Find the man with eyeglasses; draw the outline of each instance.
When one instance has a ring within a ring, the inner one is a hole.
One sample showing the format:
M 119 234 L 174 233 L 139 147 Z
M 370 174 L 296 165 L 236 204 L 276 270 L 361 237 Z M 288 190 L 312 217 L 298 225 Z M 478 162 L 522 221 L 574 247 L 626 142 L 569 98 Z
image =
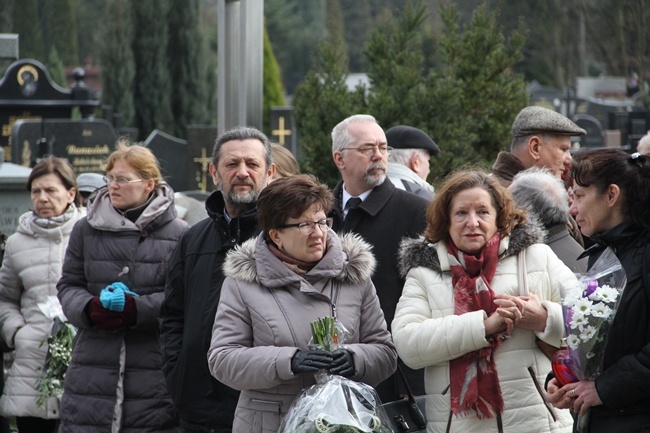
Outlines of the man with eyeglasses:
M 208 166 L 214 183 L 218 188 L 205 202 L 209 217 L 191 227 L 182 238 L 170 260 L 164 300 L 160 317 L 161 342 L 163 351 L 163 371 L 176 408 L 180 415 L 182 431 L 189 432 L 231 433 L 239 393 L 216 380 L 210 373 L 207 358 L 215 316 L 224 279 L 222 268 L 226 254 L 239 244 L 259 234 L 256 206 L 259 193 L 267 186 L 275 171 L 275 166 L 272 162 L 270 142 L 264 134 L 252 127 L 238 127 L 225 132 L 217 138 L 213 152 L 213 162 Z
M 349 117 L 341 122 L 332 130 L 332 143 L 333 159 L 342 176 L 342 181 L 334 188 L 335 206 L 331 214 L 333 221 L 333 229 L 338 232 L 356 232 L 373 246 L 373 252 L 377 260 L 377 269 L 372 277 L 389 330 L 397 304 L 402 292 L 404 281 L 398 270 L 398 250 L 403 237 L 415 238 L 421 235 L 426 226 L 425 215 L 428 203 L 426 199 L 397 188 L 387 178 L 388 156 L 392 148 L 388 146 L 385 133 L 373 116 L 360 114 Z M 383 403 L 398 400 L 404 393 L 404 387 L 394 374 L 376 388 Z M 422 370 L 415 372 L 402 365 L 409 377 L 409 385 L 415 394 L 424 394 Z

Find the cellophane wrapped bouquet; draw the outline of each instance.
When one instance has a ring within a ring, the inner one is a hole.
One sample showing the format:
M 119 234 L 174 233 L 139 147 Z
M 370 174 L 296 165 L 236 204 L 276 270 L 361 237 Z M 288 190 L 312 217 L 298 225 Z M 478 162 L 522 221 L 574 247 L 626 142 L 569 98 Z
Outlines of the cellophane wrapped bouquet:
M 350 380 L 338 375 L 333 375 L 321 370 L 316 375 L 317 384 L 304 390 L 291 406 L 279 429 L 279 433 L 392 433 L 384 410 L 374 389 L 368 385 Z M 332 317 L 324 317 L 310 323 L 312 336 L 311 345 L 327 351 L 334 351 L 344 343 L 346 331 L 342 324 Z
M 580 278 L 576 284 L 564 288 L 562 305 L 566 332 L 566 342 L 567 348 L 558 352 L 552 362 L 553 371 L 556 379 L 561 386 L 582 380 L 594 380 L 603 372 L 603 361 L 607 338 L 616 314 L 627 278 L 620 262 L 612 250 L 607 247 L 588 272 Z M 589 411 L 586 416 L 579 416 L 576 428 L 579 433 L 587 430 Z
M 41 376 L 38 382 L 37 389 L 39 393 L 36 404 L 44 408 L 47 398 L 54 397 L 60 399 L 63 393 L 63 381 L 69 365 L 70 364 L 73 342 L 77 332 L 76 328 L 68 322 L 62 310 L 62 308 L 56 296 L 48 296 L 46 302 L 37 304 L 46 317 L 54 320 L 54 322 L 50 336 L 40 344 L 42 345 L 47 343 L 48 349 L 44 366 L 40 370 Z

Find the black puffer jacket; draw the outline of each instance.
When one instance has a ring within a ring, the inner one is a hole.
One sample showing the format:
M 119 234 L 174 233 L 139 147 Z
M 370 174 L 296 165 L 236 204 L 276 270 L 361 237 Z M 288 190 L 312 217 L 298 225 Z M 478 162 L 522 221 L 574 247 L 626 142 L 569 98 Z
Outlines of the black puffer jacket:
M 188 431 L 207 432 L 230 432 L 238 399 L 239 393 L 216 380 L 210 373 L 207 358 L 215 316 L 220 297 L 222 284 L 225 278 L 222 267 L 226 255 L 233 247 L 259 234 L 256 210 L 251 210 L 227 222 L 223 215 L 224 201 L 221 192 L 215 192 L 207 199 L 206 206 L 209 217 L 191 227 L 180 241 L 169 262 L 169 273 L 165 290 L 165 299 L 161 312 L 161 337 L 164 360 L 163 370 L 175 405 L 180 414 L 182 427 Z
M 627 275 L 627 282 L 609 335 L 604 358 L 604 371 L 596 380 L 596 389 L 604 405 L 592 407 L 591 414 L 590 432 L 645 432 L 650 430 L 650 231 L 642 228 L 628 220 L 603 233 L 592 238 L 597 244 L 586 252 L 591 266 L 605 246 L 613 248 Z
M 100 190 L 88 209 L 88 216 L 76 224 L 71 235 L 63 267 L 62 276 L 57 285 L 58 293 L 65 315 L 71 323 L 79 328 L 69 369 L 66 375 L 61 406 L 61 432 L 81 433 L 142 432 L 177 432 L 179 422 L 161 371 L 162 363 L 157 318 L 164 295 L 164 285 L 168 259 L 188 224 L 176 217 L 171 187 L 161 185 L 135 222 L 111 206 L 106 187 Z M 123 332 L 98 330 L 93 326 L 84 310 L 89 301 L 108 285 L 117 281 L 122 282 L 138 295 L 135 299 L 137 320 L 135 324 Z

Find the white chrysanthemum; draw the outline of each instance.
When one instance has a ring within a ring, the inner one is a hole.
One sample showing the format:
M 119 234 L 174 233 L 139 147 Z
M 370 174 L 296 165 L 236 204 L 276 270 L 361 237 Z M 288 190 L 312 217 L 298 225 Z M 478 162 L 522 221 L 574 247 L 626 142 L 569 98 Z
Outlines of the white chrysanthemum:
M 585 298 L 579 298 L 575 304 L 572 308 L 573 309 L 575 315 L 575 312 L 580 312 L 585 315 L 590 315 L 591 309 L 593 305 L 593 303 L 589 300 Z
M 580 341 L 579 337 L 577 335 L 571 334 L 566 339 L 567 346 L 571 349 L 578 349 Z
M 588 324 L 588 322 L 587 318 L 582 312 L 578 311 L 574 311 L 570 325 L 571 329 L 575 329 L 579 327 L 583 327 Z
M 583 292 L 579 289 L 577 288 L 575 289 L 569 290 L 566 294 L 563 301 L 563 305 L 570 307 L 572 307 L 582 298 L 581 293 Z
M 592 326 L 585 326 L 581 328 L 580 339 L 584 342 L 586 342 L 593 338 L 596 333 L 596 328 Z
M 613 310 L 604 303 L 597 303 L 593 307 L 592 306 L 591 313 L 594 317 L 607 318 L 613 313 Z
M 598 300 L 608 303 L 615 303 L 618 298 L 619 293 L 617 289 L 613 288 L 608 285 L 603 285 L 605 286 L 600 287 L 594 292 L 597 296 Z

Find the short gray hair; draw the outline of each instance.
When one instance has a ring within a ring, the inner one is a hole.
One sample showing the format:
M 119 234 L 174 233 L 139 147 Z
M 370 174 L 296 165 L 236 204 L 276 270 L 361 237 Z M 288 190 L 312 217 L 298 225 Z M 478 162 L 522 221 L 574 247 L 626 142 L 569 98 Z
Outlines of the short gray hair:
M 352 141 L 353 137 L 349 134 L 348 129 L 349 124 L 354 123 L 367 122 L 378 123 L 373 116 L 365 114 L 356 114 L 358 115 L 353 115 L 345 119 L 334 127 L 331 134 L 332 140 L 332 153 L 340 151 L 348 145 Z
M 401 164 L 402 165 L 407 166 L 411 158 L 414 154 L 418 154 L 424 159 L 429 159 L 430 157 L 429 153 L 423 149 L 411 148 L 413 149 L 393 149 L 389 155 L 388 159 L 389 163 Z
M 271 145 L 267 136 L 256 128 L 245 126 L 240 126 L 229 129 L 218 136 L 213 148 L 212 163 L 217 167 L 222 146 L 226 142 L 235 140 L 240 141 L 251 139 L 255 139 L 260 141 L 264 147 L 265 160 L 267 167 L 270 167 L 273 161 L 272 158 Z
M 534 215 L 547 227 L 559 224 L 566 224 L 569 217 L 569 213 L 568 194 L 561 179 L 555 176 L 547 168 L 533 167 L 517 174 L 508 188 L 517 206 L 525 210 Z

